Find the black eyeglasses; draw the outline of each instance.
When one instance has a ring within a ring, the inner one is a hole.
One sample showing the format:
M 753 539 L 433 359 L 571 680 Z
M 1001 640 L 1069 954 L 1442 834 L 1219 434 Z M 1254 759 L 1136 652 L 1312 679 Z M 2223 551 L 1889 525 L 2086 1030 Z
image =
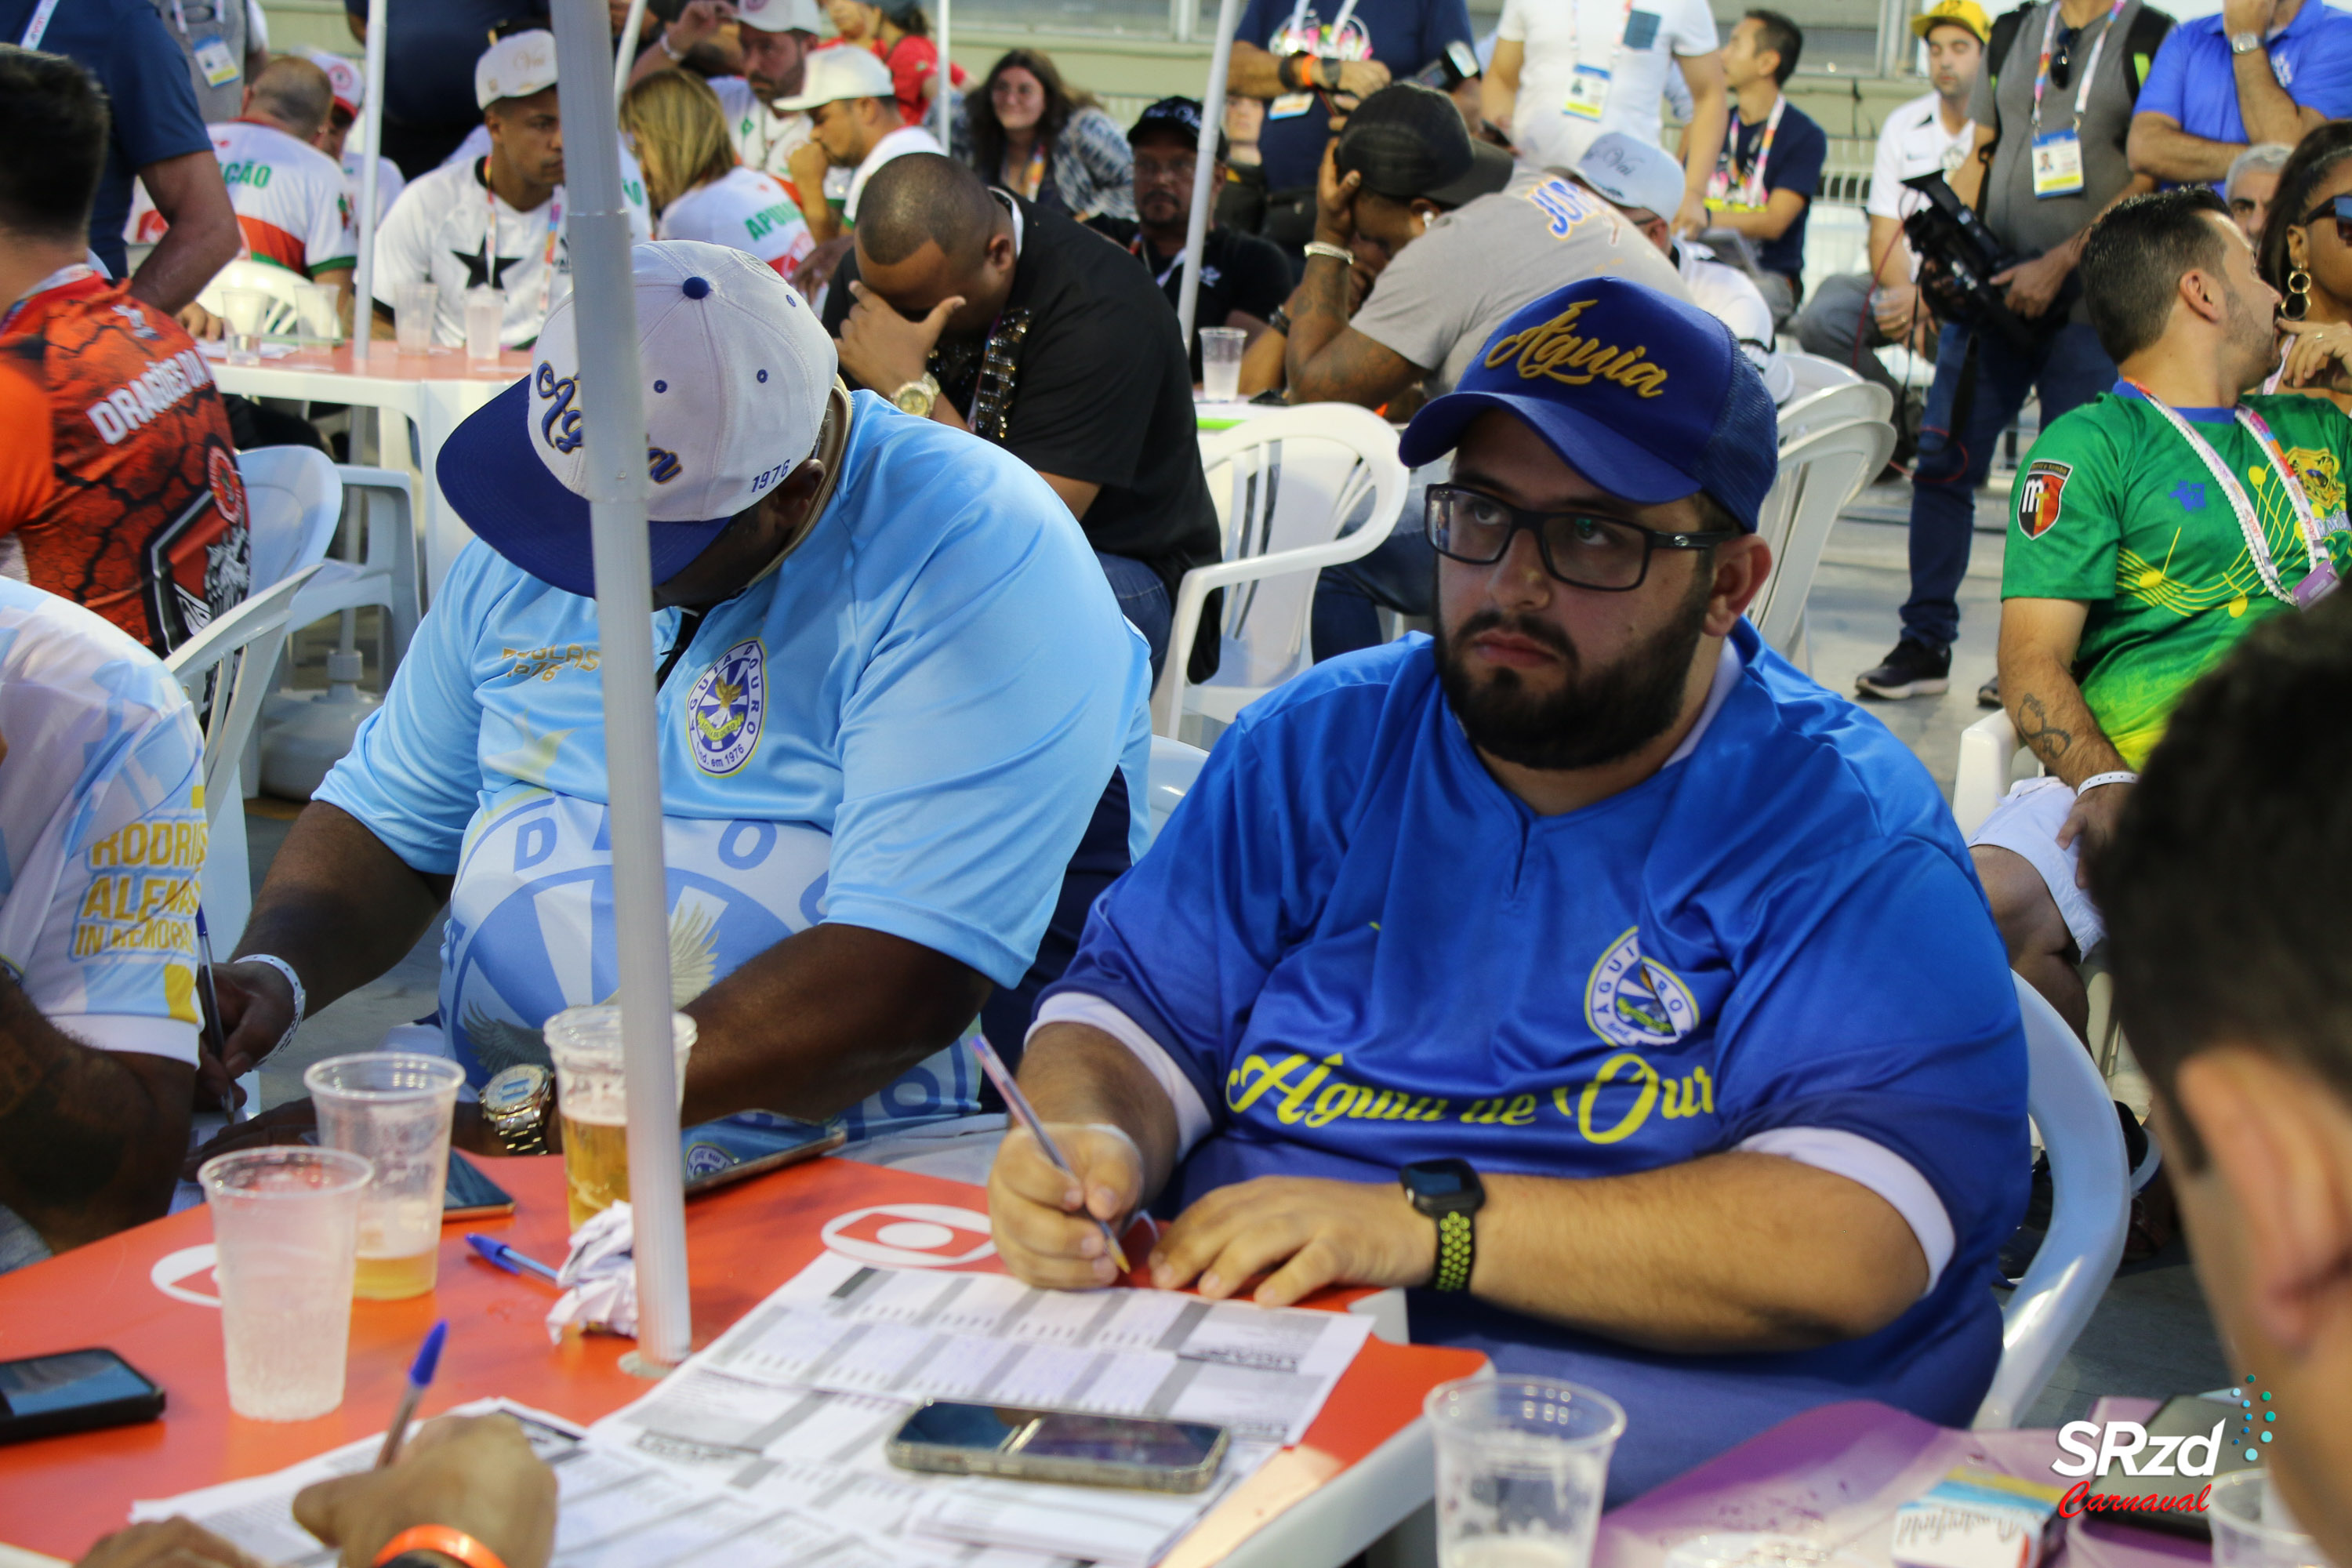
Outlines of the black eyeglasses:
M 2339 240 L 2348 246 L 2352 246 L 2352 195 L 2339 195 L 2322 202 L 2300 221 L 2299 226 L 2308 227 L 2327 217 L 2333 216 Z
M 1490 496 L 1462 486 L 1438 484 L 1428 489 L 1424 529 L 1429 543 L 1442 555 L 1468 564 L 1492 565 L 1507 554 L 1514 536 L 1523 531 L 1534 535 L 1546 571 L 1558 581 L 1581 588 L 1608 592 L 1633 591 L 1643 583 L 1652 553 L 1661 550 L 1703 550 L 1738 538 L 1738 531 L 1662 532 L 1614 519 L 1575 513 L 1543 512 L 1512 507 Z

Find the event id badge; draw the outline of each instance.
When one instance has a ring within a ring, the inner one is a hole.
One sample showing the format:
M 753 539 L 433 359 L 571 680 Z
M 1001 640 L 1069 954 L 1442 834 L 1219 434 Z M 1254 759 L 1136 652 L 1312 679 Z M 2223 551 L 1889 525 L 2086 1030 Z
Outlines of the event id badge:
M 1612 71 L 1579 63 L 1571 78 L 1563 108 L 1568 116 L 1597 122 L 1602 118 L 1612 77 Z
M 2352 563 L 2352 529 L 2338 521 L 2324 533 L 2325 555 L 2313 562 L 2310 572 L 2289 592 L 2294 603 L 2299 609 L 2307 609 L 2337 590 L 2342 585 L 2342 571 Z
M 222 37 L 217 35 L 207 35 L 192 42 L 192 53 L 194 62 L 209 85 L 217 88 L 236 80 L 241 73 L 241 64 Z
M 1314 95 L 1310 92 L 1298 92 L 1280 95 L 1270 101 L 1266 118 L 1273 120 L 1287 119 L 1306 113 L 1312 104 Z
M 2032 164 L 2034 195 L 2039 199 L 2078 195 L 2084 190 L 2083 153 L 2078 132 L 2071 128 L 2041 132 L 2032 138 Z

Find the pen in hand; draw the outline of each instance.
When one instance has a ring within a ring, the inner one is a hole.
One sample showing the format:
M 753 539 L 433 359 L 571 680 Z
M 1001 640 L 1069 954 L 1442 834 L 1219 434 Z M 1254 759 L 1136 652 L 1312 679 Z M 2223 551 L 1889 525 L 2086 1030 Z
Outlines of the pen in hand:
M 425 1337 L 409 1373 L 405 1389 L 375 1461 L 374 1468 L 381 1469 L 390 1466 L 396 1458 L 421 1399 L 434 1379 L 447 1330 L 446 1321 L 436 1321 Z
M 195 912 L 194 923 L 199 950 L 199 966 L 210 1011 L 211 1030 L 217 1059 L 226 1062 L 226 1030 L 214 976 L 214 955 L 203 910 L 200 907 Z M 231 1079 L 222 1096 L 222 1109 L 231 1125 L 241 1120 L 236 1086 Z
M 1046 1132 L 1044 1124 L 990 1043 L 977 1034 L 971 1038 L 974 1052 L 987 1076 L 998 1089 L 1013 1115 L 1031 1134 L 1053 1164 L 1062 1172 L 1076 1180 L 1076 1173 Z M 1111 1224 L 1087 1212 L 1100 1230 L 1109 1250 L 1109 1255 L 1122 1275 L 1129 1271 L 1130 1267 Z

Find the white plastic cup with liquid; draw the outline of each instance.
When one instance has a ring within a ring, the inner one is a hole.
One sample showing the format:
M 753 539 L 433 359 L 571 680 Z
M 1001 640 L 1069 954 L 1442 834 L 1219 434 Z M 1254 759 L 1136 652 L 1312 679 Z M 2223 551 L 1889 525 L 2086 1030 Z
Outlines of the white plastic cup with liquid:
M 1201 345 L 1204 399 L 1210 401 L 1235 401 L 1239 397 L 1238 383 L 1247 334 L 1237 328 L 1214 327 L 1201 329 L 1198 334 Z
M 259 338 L 275 297 L 264 289 L 233 287 L 221 289 L 223 313 L 229 335 L 229 363 L 247 365 L 259 363 Z
M 454 1106 L 465 1073 L 451 1060 L 422 1054 L 378 1051 L 327 1058 L 307 1068 L 303 1081 L 312 1099 L 323 1145 L 361 1155 L 371 1163 L 374 1173 L 360 1205 L 354 1295 L 361 1300 L 403 1300 L 429 1292 L 435 1286 Z
M 2214 1481 L 2206 1514 L 2211 1532 L 2211 1559 L 2216 1568 L 2331 1568 L 2316 1542 L 2301 1529 L 2277 1497 L 2268 1469 L 2249 1468 Z
M 342 337 L 339 289 L 331 283 L 306 282 L 295 285 L 296 307 L 299 336 L 306 345 L 333 344 Z
M 508 297 L 503 289 L 484 287 L 469 289 L 464 296 L 467 356 L 470 364 L 496 366 L 500 360 L 500 339 Z
M 398 351 L 405 353 L 428 353 L 434 344 L 437 302 L 437 286 L 428 281 L 406 281 L 398 285 L 395 300 L 395 341 Z
M 293 1145 L 239 1150 L 207 1160 L 197 1173 L 213 1219 L 229 1406 L 247 1419 L 286 1423 L 312 1419 L 337 1409 L 343 1396 L 360 1201 L 372 1172 L 368 1160 L 344 1151 Z
M 629 1196 L 626 1138 L 626 1106 L 620 1010 L 614 1004 L 568 1008 L 550 1018 L 542 1032 L 555 1068 L 571 1225 L 575 1231 L 595 1214 Z M 695 1021 L 683 1014 L 672 1014 L 676 1086 L 682 1103 L 684 1075 L 697 1036 Z
M 1433 1388 L 1423 1404 L 1436 1447 L 1435 1511 L 1441 1568 L 1587 1568 L 1591 1556 L 1613 1447 L 1626 1426 L 1623 1409 L 1605 1394 L 1557 1379 L 1505 1376 L 1455 1380 Z

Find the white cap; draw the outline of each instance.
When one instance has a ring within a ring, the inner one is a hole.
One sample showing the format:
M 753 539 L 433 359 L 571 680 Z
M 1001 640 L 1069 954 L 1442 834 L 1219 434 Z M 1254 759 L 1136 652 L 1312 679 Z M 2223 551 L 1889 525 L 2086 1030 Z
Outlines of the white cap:
M 320 68 L 328 78 L 335 104 L 355 116 L 363 101 L 364 77 L 359 65 L 349 58 L 307 45 L 300 45 L 291 51 Z
M 824 18 L 815 0 L 736 0 L 736 16 L 740 25 L 769 33 L 794 31 L 817 34 L 824 30 Z
M 540 28 L 515 33 L 492 44 L 478 60 L 474 73 L 478 107 L 484 109 L 502 99 L 529 97 L 555 85 L 557 79 L 555 41 L 552 33 Z
M 807 58 L 803 69 L 803 89 L 800 94 L 777 100 L 775 107 L 785 111 L 801 111 L 829 102 L 871 98 L 891 100 L 896 95 L 889 70 L 878 58 L 860 45 L 843 45 L 813 51 Z
M 1595 139 L 1574 171 L 1587 184 L 1619 207 L 1644 209 L 1662 218 L 1674 219 L 1680 207 L 1686 189 L 1683 167 L 1661 147 L 1620 132 L 1611 132 Z

